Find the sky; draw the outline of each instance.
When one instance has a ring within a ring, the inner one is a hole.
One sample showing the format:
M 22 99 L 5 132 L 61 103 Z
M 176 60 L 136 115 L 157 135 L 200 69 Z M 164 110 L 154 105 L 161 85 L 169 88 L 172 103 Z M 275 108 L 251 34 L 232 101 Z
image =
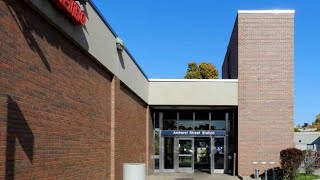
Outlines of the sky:
M 123 41 L 139 65 L 149 78 L 183 78 L 187 68 L 187 64 L 192 61 L 199 62 L 203 61 L 212 63 L 218 68 L 220 72 L 238 9 L 239 10 L 284 9 L 292 9 L 296 10 L 295 19 L 295 105 L 295 124 L 311 123 L 320 112 L 320 9 L 320 0 L 314 0 L 203 0 L 163 0 L 159 1 L 151 0 L 130 0 L 125 1 L 113 0 L 93 0 L 105 18 L 114 30 Z

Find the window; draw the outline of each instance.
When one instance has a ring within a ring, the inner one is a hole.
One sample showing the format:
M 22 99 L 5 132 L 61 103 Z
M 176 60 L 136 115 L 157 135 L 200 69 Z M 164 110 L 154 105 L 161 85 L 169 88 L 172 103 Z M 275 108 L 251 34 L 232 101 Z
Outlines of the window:
M 179 130 L 193 130 L 194 125 L 193 124 L 193 112 L 191 111 L 180 111 L 179 113 L 179 117 L 178 126 Z
M 154 155 L 159 155 L 159 151 L 160 141 L 160 131 L 161 130 L 157 129 L 155 130 L 154 131 L 154 152 L 155 150 Z
M 215 111 L 211 112 L 211 130 L 226 130 L 226 113 L 223 111 Z
M 159 159 L 160 143 L 160 131 L 161 130 L 158 129 L 154 130 L 154 156 L 155 170 L 158 170 L 159 168 Z
M 163 112 L 163 130 L 177 130 L 177 112 L 173 111 L 165 111 L 167 112 Z
M 152 113 L 153 127 L 154 129 L 158 129 L 159 127 L 159 112 L 154 112 Z
M 159 170 L 159 158 L 158 158 L 156 159 L 155 159 L 154 163 L 155 161 L 155 170 Z
M 207 111 L 197 111 L 195 114 L 195 130 L 209 130 L 210 122 L 209 112 Z
M 307 144 L 307 150 L 314 150 L 314 144 Z
M 164 169 L 173 169 L 174 167 L 174 138 L 172 137 L 164 137 Z

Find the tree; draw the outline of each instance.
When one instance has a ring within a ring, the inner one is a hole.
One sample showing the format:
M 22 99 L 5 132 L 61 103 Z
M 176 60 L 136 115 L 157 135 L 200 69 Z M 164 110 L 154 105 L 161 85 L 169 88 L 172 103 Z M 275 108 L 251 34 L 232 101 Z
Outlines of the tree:
M 316 125 L 320 125 L 320 115 L 319 113 L 316 117 L 315 122 Z
M 219 73 L 216 67 L 210 63 L 202 62 L 199 66 L 196 62 L 192 62 L 188 64 L 188 69 L 184 78 L 187 79 L 218 79 Z
M 195 62 L 190 63 L 188 65 L 188 69 L 186 74 L 184 78 L 187 79 L 202 79 L 201 73 L 200 73 L 198 64 Z
M 311 124 L 313 124 L 313 127 L 317 128 L 317 131 L 320 131 L 320 115 L 319 113 L 316 117 L 315 121 Z

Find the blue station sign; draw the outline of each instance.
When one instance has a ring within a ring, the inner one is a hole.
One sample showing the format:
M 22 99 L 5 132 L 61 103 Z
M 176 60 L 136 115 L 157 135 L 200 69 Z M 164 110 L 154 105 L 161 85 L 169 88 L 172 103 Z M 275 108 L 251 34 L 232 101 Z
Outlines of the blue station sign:
M 212 131 L 206 130 L 162 130 L 161 132 L 161 136 L 168 136 L 172 137 L 176 136 L 183 137 L 193 137 L 198 136 L 202 137 L 207 136 L 224 136 L 226 135 L 226 131 L 224 130 L 210 130 Z

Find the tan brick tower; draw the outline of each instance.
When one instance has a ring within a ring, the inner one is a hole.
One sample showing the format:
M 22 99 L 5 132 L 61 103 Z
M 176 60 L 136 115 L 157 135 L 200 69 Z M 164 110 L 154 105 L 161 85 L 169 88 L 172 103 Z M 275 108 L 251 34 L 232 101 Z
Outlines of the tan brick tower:
M 239 11 L 226 56 L 223 68 L 223 78 L 239 78 L 238 100 L 238 174 L 245 176 L 253 174 L 255 168 L 263 169 L 267 167 L 274 167 L 279 166 L 279 155 L 281 150 L 290 147 L 294 147 L 293 138 L 293 108 L 294 86 L 294 11 L 282 11 L 273 10 L 269 11 Z M 257 166 L 253 162 L 258 162 Z M 265 161 L 268 165 L 263 165 Z M 274 162 L 273 166 L 270 162 Z

